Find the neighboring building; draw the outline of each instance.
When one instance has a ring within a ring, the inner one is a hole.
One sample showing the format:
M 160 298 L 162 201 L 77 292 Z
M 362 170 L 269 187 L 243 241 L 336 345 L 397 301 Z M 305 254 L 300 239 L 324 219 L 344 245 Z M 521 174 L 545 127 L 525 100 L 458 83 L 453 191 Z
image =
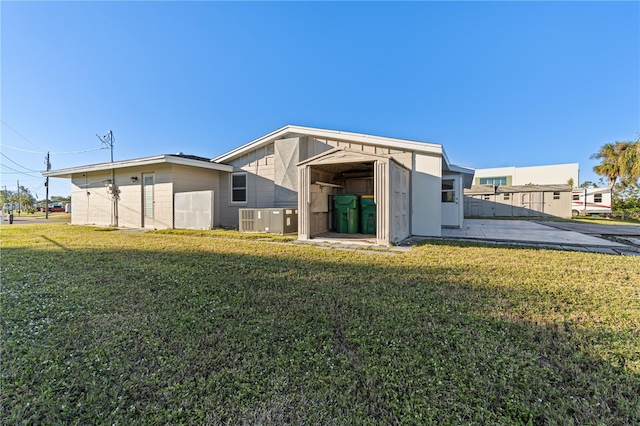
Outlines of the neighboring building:
M 520 167 L 509 167 L 478 169 L 475 170 L 473 181 L 473 185 L 481 185 L 490 184 L 496 186 L 539 185 L 548 185 L 567 184 L 571 181 L 575 187 L 579 184 L 579 163 L 571 163 L 569 164 L 548 165 L 542 166 Z
M 175 154 L 98 164 L 44 172 L 45 176 L 71 178 L 72 224 L 90 224 L 142 228 L 173 228 L 178 213 L 182 224 L 190 211 L 207 216 L 206 220 L 192 221 L 213 226 L 239 227 L 239 209 L 285 208 L 298 210 L 298 238 L 308 239 L 331 230 L 331 196 L 341 194 L 373 195 L 376 206 L 376 241 L 384 245 L 399 241 L 411 235 L 440 236 L 442 226 L 461 227 L 464 215 L 462 199 L 463 187 L 470 187 L 473 170 L 450 164 L 442 145 L 361 134 L 295 126 L 286 126 L 213 159 Z
M 481 169 L 475 169 L 472 187 L 464 191 L 464 214 L 468 217 L 552 216 L 566 218 L 571 217 L 572 211 L 571 183 L 575 186 L 579 181 L 579 163 L 525 167 L 508 167 Z
M 489 184 L 475 185 L 469 189 L 465 189 L 464 213 L 465 217 L 560 217 L 567 218 L 571 217 L 572 189 L 570 185 L 528 185 L 496 186 Z

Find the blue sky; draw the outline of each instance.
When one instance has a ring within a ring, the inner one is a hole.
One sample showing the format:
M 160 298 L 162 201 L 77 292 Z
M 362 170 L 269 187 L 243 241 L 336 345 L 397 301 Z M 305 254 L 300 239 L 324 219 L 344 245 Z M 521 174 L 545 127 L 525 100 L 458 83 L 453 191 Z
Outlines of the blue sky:
M 190 2 L 0 2 L 1 7 L 1 142 L 2 184 L 15 191 L 16 180 L 44 198 L 43 178 L 30 170 L 44 170 L 44 151 L 59 153 L 82 151 L 102 146 L 95 134 L 115 133 L 115 160 L 178 152 L 213 157 L 287 124 L 333 129 L 441 143 L 453 163 L 479 168 L 580 162 L 581 180 L 596 180 L 589 156 L 606 142 L 635 139 L 640 129 L 640 2 L 313 2 Z M 108 150 L 50 155 L 53 169 L 109 161 Z M 68 180 L 52 179 L 50 195 L 69 195 Z

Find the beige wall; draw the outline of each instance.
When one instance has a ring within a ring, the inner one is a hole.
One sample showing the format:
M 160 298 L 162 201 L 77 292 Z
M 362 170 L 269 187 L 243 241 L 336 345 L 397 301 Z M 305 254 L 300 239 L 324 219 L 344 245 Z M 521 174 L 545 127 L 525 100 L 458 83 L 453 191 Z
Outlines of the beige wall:
M 266 208 L 282 206 L 289 207 L 297 207 L 297 202 L 292 202 L 290 206 L 278 203 L 276 192 L 283 188 L 276 188 L 276 182 L 281 182 L 283 173 L 288 173 L 293 177 L 297 176 L 297 163 L 325 152 L 334 148 L 347 148 L 368 153 L 390 155 L 404 167 L 411 169 L 413 158 L 412 152 L 362 144 L 353 142 L 314 138 L 301 135 L 297 137 L 276 141 L 271 145 L 254 150 L 230 162 L 234 167 L 234 172 L 247 172 L 247 180 L 248 190 L 246 203 L 231 203 L 230 190 L 230 174 L 220 173 L 219 202 L 220 222 L 223 226 L 238 227 L 238 208 Z M 287 144 L 299 144 L 296 160 L 291 162 L 285 155 L 291 151 L 287 149 Z M 276 171 L 276 165 L 289 168 L 286 172 L 280 170 Z M 363 192 L 356 188 L 352 188 L 357 193 Z
M 483 194 L 465 195 L 464 208 L 465 216 L 494 217 L 528 217 L 549 216 L 565 218 L 571 218 L 571 213 L 572 197 L 571 192 L 560 192 L 558 196 L 551 192 L 517 192 L 508 194 L 507 200 L 504 193 L 481 195 Z
M 110 171 L 99 172 L 73 175 L 71 181 L 71 192 L 72 214 L 71 223 L 75 225 L 82 225 L 91 224 L 104 226 L 108 226 L 112 224 L 112 203 L 107 191 L 107 180 L 111 178 Z
M 427 236 L 441 236 L 441 189 L 442 161 L 441 157 L 423 155 L 415 153 L 411 179 L 411 222 L 412 226 L 411 231 L 412 235 Z
M 173 165 L 173 193 L 178 193 L 195 191 L 210 190 L 214 190 L 214 213 L 213 222 L 214 226 L 220 226 L 220 218 L 218 205 L 220 202 L 220 197 L 219 193 L 220 187 L 220 175 L 227 175 L 227 173 L 222 173 L 218 171 L 180 165 Z
M 168 164 L 156 164 L 154 165 L 116 169 L 114 173 L 116 186 L 119 191 L 119 197 L 117 205 L 118 219 L 118 227 L 138 228 L 142 227 L 149 228 L 164 229 L 173 227 L 173 192 L 184 192 L 202 190 L 214 190 L 214 196 L 219 186 L 219 172 L 201 168 Z M 113 200 L 107 191 L 107 180 L 111 179 L 111 171 L 102 171 L 72 175 L 72 224 L 87 225 L 110 226 L 113 222 Z M 143 218 L 142 174 L 154 173 L 154 218 Z M 137 177 L 137 181 L 132 182 L 131 177 Z M 214 218 L 218 224 L 218 217 Z

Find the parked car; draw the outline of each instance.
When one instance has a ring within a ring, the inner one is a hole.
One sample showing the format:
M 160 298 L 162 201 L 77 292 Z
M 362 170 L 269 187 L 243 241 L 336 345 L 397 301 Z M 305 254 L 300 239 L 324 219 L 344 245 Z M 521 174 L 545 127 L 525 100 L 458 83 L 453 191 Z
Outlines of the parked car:
M 63 212 L 66 210 L 65 209 L 62 203 L 57 203 L 53 202 L 55 203 L 49 203 L 48 208 L 49 212 Z M 40 211 L 45 212 L 45 207 L 42 207 Z

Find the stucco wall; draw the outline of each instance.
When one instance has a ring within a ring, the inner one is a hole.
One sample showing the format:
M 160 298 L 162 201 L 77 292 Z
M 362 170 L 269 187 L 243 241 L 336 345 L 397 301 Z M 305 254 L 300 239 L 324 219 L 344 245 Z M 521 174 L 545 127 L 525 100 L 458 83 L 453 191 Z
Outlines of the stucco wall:
M 103 226 L 109 226 L 112 222 L 112 203 L 107 192 L 107 180 L 111 178 L 110 171 L 99 172 L 73 175 L 71 181 L 71 196 L 72 212 L 71 223 L 75 225 L 84 225 L 91 224 Z
M 192 167 L 180 165 L 173 165 L 173 189 L 174 193 L 208 190 L 214 190 L 214 213 L 213 222 L 214 226 L 220 226 L 220 210 L 218 206 L 220 202 L 220 197 L 219 193 L 220 185 L 220 174 L 227 175 L 227 173 L 222 173 L 218 171 L 201 168 Z
M 172 166 L 168 164 L 157 164 L 157 165 L 116 169 L 114 173 L 116 187 L 118 191 L 117 216 L 117 225 L 121 227 L 138 228 L 142 226 L 142 173 L 154 173 L 155 177 L 154 192 L 154 218 L 147 220 L 146 227 L 162 229 L 173 227 L 173 199 Z M 80 174 L 73 174 L 72 179 L 72 224 L 81 225 L 88 225 L 109 226 L 114 223 L 113 212 L 113 198 L 108 193 L 107 181 L 111 179 L 111 171 L 102 171 Z M 135 182 L 130 182 L 133 176 L 139 179 Z

